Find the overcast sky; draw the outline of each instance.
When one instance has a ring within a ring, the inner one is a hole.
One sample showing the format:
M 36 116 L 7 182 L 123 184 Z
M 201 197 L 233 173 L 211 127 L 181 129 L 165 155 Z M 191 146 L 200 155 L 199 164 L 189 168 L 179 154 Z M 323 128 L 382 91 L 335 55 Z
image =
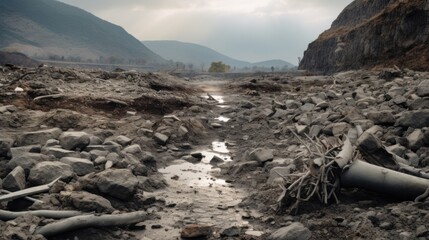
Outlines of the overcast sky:
M 331 23 L 337 16 L 352 0 L 210 0 L 61 0 L 62 2 L 82 8 L 105 20 L 121 26 L 139 40 L 176 40 L 201 44 L 237 59 L 254 62 L 272 59 L 282 59 L 297 64 L 297 58 L 302 56 L 308 44 L 316 38 L 323 31 L 329 28 Z

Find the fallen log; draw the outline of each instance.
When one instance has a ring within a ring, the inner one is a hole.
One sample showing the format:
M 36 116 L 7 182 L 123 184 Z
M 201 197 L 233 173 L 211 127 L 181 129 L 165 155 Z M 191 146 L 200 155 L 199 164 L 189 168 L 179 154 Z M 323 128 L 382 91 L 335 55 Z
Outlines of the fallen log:
M 355 160 L 353 163 L 345 167 L 341 175 L 341 187 L 352 188 L 361 188 L 397 197 L 401 199 L 413 200 L 425 193 L 425 192 L 429 187 L 429 180 L 427 179 L 421 178 L 378 166 L 359 160 Z
M 120 226 L 127 225 L 143 221 L 147 219 L 147 213 L 144 211 L 139 211 L 137 212 L 120 214 L 108 215 L 88 215 L 78 216 L 72 217 L 48 224 L 36 230 L 35 234 L 40 234 L 47 237 L 59 234 L 65 232 L 83 228 L 94 227 L 105 227 Z
M 56 182 L 61 178 L 57 178 L 50 183 L 43 185 L 38 186 L 25 189 L 0 196 L 0 202 L 4 201 L 8 201 L 24 197 L 31 195 L 37 194 L 39 193 L 48 192 L 55 182 Z
M 65 95 L 63 94 L 54 94 L 50 95 L 47 95 L 39 96 L 33 99 L 34 102 L 37 102 L 41 100 L 50 99 L 57 99 L 65 97 Z
M 1 220 L 5 221 L 10 220 L 26 215 L 31 215 L 41 217 L 57 219 L 65 218 L 69 218 L 75 216 L 81 215 L 84 213 L 77 211 L 70 211 L 62 210 L 64 211 L 50 210 L 41 210 L 29 211 L 15 212 L 3 210 L 0 210 L 0 220 Z

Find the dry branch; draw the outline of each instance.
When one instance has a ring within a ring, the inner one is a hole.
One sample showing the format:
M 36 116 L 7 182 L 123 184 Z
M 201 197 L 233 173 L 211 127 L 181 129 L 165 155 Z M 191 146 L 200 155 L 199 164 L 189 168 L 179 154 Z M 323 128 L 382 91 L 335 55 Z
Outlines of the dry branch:
M 56 182 L 61 178 L 58 178 L 56 179 L 50 183 L 43 185 L 38 186 L 29 188 L 22 190 L 14 192 L 0 196 L 0 202 L 3 201 L 8 201 L 24 197 L 31 195 L 37 194 L 39 193 L 48 192 L 55 182 Z
M 127 225 L 143 221 L 147 219 L 147 214 L 143 211 L 139 211 L 137 212 L 120 214 L 110 215 L 85 215 L 72 217 L 55 222 L 44 226 L 37 230 L 36 230 L 35 234 L 40 234 L 46 237 L 56 235 L 61 233 L 78 229 L 82 228 L 93 227 L 103 227 L 120 226 Z
M 70 211 L 62 210 L 64 211 L 50 210 L 43 210 L 29 211 L 15 212 L 3 210 L 0 210 L 0 220 L 4 220 L 5 221 L 10 220 L 26 215 L 31 215 L 41 217 L 57 219 L 64 218 L 69 218 L 75 216 L 81 215 L 84 213 L 77 211 Z

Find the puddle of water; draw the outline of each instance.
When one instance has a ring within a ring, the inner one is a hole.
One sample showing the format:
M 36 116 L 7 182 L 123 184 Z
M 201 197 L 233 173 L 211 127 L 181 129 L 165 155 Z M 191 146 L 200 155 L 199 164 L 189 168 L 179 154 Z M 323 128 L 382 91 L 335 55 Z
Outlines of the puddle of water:
M 219 104 L 223 104 L 225 103 L 224 96 L 220 95 L 211 95 Z M 206 99 L 209 99 L 209 96 L 206 94 L 203 94 L 200 96 Z
M 222 122 L 227 122 L 231 119 L 223 116 L 220 116 L 214 119 Z
M 155 239 L 163 239 L 167 240 L 180 239 L 180 227 L 186 224 L 194 223 L 207 224 L 221 228 L 233 226 L 243 226 L 253 229 L 248 221 L 241 219 L 245 212 L 237 206 L 246 195 L 242 190 L 234 188 L 231 184 L 225 182 L 225 180 L 212 176 L 212 174 L 219 173 L 220 169 L 212 166 L 208 163 L 214 155 L 226 160 L 231 161 L 226 143 L 217 141 L 212 143 L 211 150 L 199 151 L 205 156 L 200 163 L 195 164 L 182 160 L 175 160 L 172 165 L 159 170 L 164 176 L 169 185 L 166 189 L 152 193 L 146 193 L 153 196 L 164 198 L 167 203 L 174 203 L 176 206 L 172 208 L 166 208 L 154 211 L 161 217 L 160 219 L 144 221 L 149 226 L 155 224 L 160 224 L 164 229 L 152 229 L 148 227 L 143 231 L 138 232 L 137 236 L 144 236 Z
M 212 169 L 211 165 L 205 163 L 201 163 L 195 164 L 187 162 L 183 160 L 177 160 L 173 162 L 173 164 L 166 168 L 158 170 L 163 173 L 166 179 L 171 179 L 174 175 L 179 177 L 178 181 L 184 181 L 189 186 L 197 186 L 202 187 L 213 186 L 214 184 L 224 186 L 228 185 L 225 180 L 216 178 L 210 175 L 213 173 L 220 172 L 219 168 Z

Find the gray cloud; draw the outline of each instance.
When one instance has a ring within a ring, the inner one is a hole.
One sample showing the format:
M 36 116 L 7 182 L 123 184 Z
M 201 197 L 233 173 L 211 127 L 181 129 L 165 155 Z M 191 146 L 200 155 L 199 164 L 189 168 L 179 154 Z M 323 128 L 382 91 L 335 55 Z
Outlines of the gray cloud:
M 97 16 L 121 26 L 140 40 L 154 40 L 169 39 L 203 44 L 232 57 L 249 61 L 259 61 L 277 58 L 286 60 L 296 64 L 297 58 L 302 55 L 308 44 L 329 27 L 331 23 L 345 6 L 353 0 L 308 0 L 304 1 L 288 0 L 271 0 L 267 1 L 255 0 L 109 0 L 61 0 L 62 2 L 82 8 Z

